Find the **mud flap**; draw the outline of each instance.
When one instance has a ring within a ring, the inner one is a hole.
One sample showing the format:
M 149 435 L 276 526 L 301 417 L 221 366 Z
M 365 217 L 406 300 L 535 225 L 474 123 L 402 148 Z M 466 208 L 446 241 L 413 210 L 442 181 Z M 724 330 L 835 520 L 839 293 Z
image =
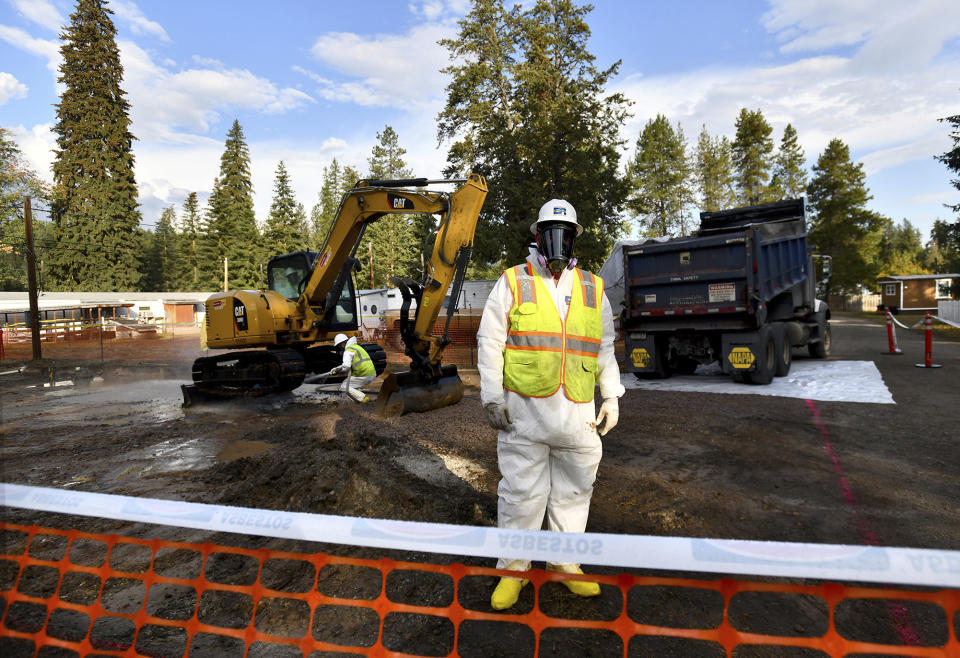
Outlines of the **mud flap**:
M 441 377 L 434 382 L 427 382 L 417 373 L 409 371 L 394 373 L 387 376 L 380 389 L 374 408 L 375 413 L 384 416 L 397 416 L 412 412 L 422 412 L 453 405 L 462 399 L 464 392 L 464 386 L 458 375 L 455 364 L 441 367 Z

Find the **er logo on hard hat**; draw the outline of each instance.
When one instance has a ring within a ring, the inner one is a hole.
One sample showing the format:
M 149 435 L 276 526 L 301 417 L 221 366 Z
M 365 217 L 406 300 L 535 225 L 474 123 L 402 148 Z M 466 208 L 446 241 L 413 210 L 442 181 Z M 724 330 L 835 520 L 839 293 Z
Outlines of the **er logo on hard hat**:
M 734 368 L 741 369 L 747 369 L 751 367 L 755 360 L 754 354 L 752 352 L 748 347 L 734 347 L 731 351 L 728 357 L 730 363 Z
M 634 367 L 641 368 L 648 368 L 651 362 L 651 357 L 648 351 L 644 348 L 635 348 L 631 353 L 631 359 Z

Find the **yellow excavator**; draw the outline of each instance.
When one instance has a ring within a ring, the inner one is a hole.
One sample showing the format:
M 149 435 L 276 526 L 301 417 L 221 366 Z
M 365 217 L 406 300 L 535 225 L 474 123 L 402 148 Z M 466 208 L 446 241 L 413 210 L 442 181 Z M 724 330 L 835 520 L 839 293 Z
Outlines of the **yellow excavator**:
M 463 397 L 463 386 L 455 365 L 441 366 L 443 350 L 450 341 L 447 335 L 471 253 L 478 216 L 488 190 L 483 177 L 473 174 L 463 179 L 429 180 L 425 178 L 360 181 L 345 194 L 320 251 L 299 251 L 271 258 L 268 264 L 268 287 L 260 290 L 234 290 L 212 295 L 205 303 L 205 335 L 207 348 L 235 350 L 197 359 L 192 366 L 193 386 L 183 386 L 184 407 L 201 400 L 257 396 L 296 389 L 308 375 L 330 371 L 342 361 L 331 340 L 337 333 L 356 336 L 359 328 L 353 274 L 361 268 L 357 253 L 367 226 L 386 215 L 400 213 L 429 213 L 440 216 L 432 252 L 425 264 L 423 280 L 391 279 L 404 296 L 400 314 L 400 334 L 407 356 L 411 359 L 409 371 L 390 374 L 383 383 L 374 410 L 384 415 L 397 415 L 413 411 L 425 411 L 455 404 Z M 379 376 L 385 368 L 385 353 L 377 343 L 361 343 L 369 353 Z M 431 335 L 448 292 L 447 319 L 441 336 Z M 457 184 L 454 192 L 427 191 L 428 185 Z M 417 304 L 412 320 L 409 313 L 413 301 Z

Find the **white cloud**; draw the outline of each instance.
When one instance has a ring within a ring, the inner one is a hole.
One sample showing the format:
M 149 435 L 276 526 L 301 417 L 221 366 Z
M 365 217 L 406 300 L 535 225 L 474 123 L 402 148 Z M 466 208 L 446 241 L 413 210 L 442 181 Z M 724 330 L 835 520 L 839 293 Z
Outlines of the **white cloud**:
M 340 152 L 344 151 L 348 145 L 346 141 L 340 138 L 332 137 L 325 140 L 321 145 L 319 151 L 323 153 L 334 152 Z
M 53 152 L 56 147 L 56 138 L 52 130 L 52 124 L 37 124 L 31 128 L 27 128 L 21 125 L 7 127 L 16 143 L 32 169 L 40 177 L 48 182 L 52 181 L 52 174 Z
M 447 77 L 439 71 L 449 64 L 447 51 L 437 43 L 440 39 L 454 36 L 455 32 L 452 26 L 439 23 L 430 23 L 414 27 L 405 35 L 386 34 L 367 36 L 344 32 L 333 32 L 318 37 L 310 52 L 321 64 L 348 79 L 342 83 L 302 69 L 296 69 L 311 77 L 318 85 L 317 94 L 325 99 L 367 106 L 382 106 L 421 111 L 422 107 L 443 94 Z
M 659 112 L 681 123 L 690 143 L 694 143 L 703 123 L 712 134 L 733 135 L 735 120 L 741 108 L 761 109 L 774 128 L 777 141 L 788 121 L 793 125 L 809 160 L 814 160 L 831 138 L 838 137 L 850 146 L 856 155 L 884 150 L 870 162 L 874 171 L 917 158 L 943 130 L 936 118 L 948 115 L 955 106 L 957 80 L 960 75 L 955 65 L 943 65 L 906 75 L 864 75 L 847 59 L 836 57 L 813 57 L 782 66 L 732 69 L 707 69 L 676 75 L 646 77 L 630 76 L 616 87 L 634 101 L 634 117 L 624 131 L 631 150 L 642 126 Z
M 25 98 L 28 90 L 27 86 L 20 82 L 12 75 L 5 72 L 0 72 L 0 106 L 11 100 Z
M 27 19 L 50 30 L 59 31 L 67 22 L 62 16 L 57 8 L 52 5 L 48 0 L 12 0 L 12 3 L 19 13 Z
M 53 73 L 57 71 L 61 60 L 58 40 L 50 40 L 35 38 L 20 29 L 0 24 L 0 38 L 15 47 L 30 53 L 43 57 L 47 60 L 47 66 Z
M 169 37 L 164 28 L 157 22 L 147 19 L 137 5 L 127 0 L 111 0 L 109 8 L 112 9 L 116 17 L 128 25 L 133 33 L 139 35 L 152 36 L 163 41 L 170 41 Z
M 861 70 L 874 72 L 917 69 L 926 65 L 941 51 L 947 42 L 960 35 L 960 4 L 954 0 L 853 0 L 842 2 L 831 0 L 771 0 L 771 8 L 760 18 L 763 25 L 783 42 L 780 50 L 784 53 L 822 52 L 830 49 L 860 46 L 852 63 Z
M 122 40 L 119 45 L 125 72 L 125 85 L 131 104 L 131 116 L 136 127 L 134 132 L 142 139 L 158 138 L 178 142 L 189 141 L 192 136 L 179 134 L 179 130 L 185 129 L 205 133 L 223 112 L 238 109 L 247 109 L 269 113 L 281 113 L 315 102 L 308 94 L 293 88 L 279 88 L 268 80 L 243 69 L 212 68 L 193 68 L 175 71 L 155 63 L 148 53 L 132 42 Z

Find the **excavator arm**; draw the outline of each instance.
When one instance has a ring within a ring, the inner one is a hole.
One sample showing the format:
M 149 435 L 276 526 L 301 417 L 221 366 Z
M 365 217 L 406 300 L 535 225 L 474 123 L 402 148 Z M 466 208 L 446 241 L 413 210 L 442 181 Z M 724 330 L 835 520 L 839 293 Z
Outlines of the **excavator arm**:
M 306 315 L 314 315 L 313 327 L 321 327 L 325 316 L 333 310 L 348 277 L 359 264 L 356 255 L 366 229 L 370 224 L 387 215 L 401 213 L 428 213 L 440 216 L 431 256 L 426 262 L 423 280 L 393 279 L 405 298 L 400 321 L 400 329 L 406 355 L 412 359 L 410 371 L 388 375 L 381 389 L 375 409 L 386 415 L 396 415 L 410 411 L 421 411 L 455 403 L 463 396 L 463 386 L 453 366 L 441 367 L 442 353 L 449 341 L 446 335 L 472 249 L 474 234 L 480 210 L 487 192 L 485 181 L 480 175 L 472 174 L 465 179 L 434 181 L 425 179 L 369 180 L 361 181 L 345 195 L 298 303 Z M 443 334 L 434 337 L 433 330 L 448 292 L 452 293 Z M 426 191 L 421 189 L 433 183 L 457 183 L 461 186 L 452 193 Z M 416 305 L 415 318 L 409 319 L 409 309 L 414 301 Z

